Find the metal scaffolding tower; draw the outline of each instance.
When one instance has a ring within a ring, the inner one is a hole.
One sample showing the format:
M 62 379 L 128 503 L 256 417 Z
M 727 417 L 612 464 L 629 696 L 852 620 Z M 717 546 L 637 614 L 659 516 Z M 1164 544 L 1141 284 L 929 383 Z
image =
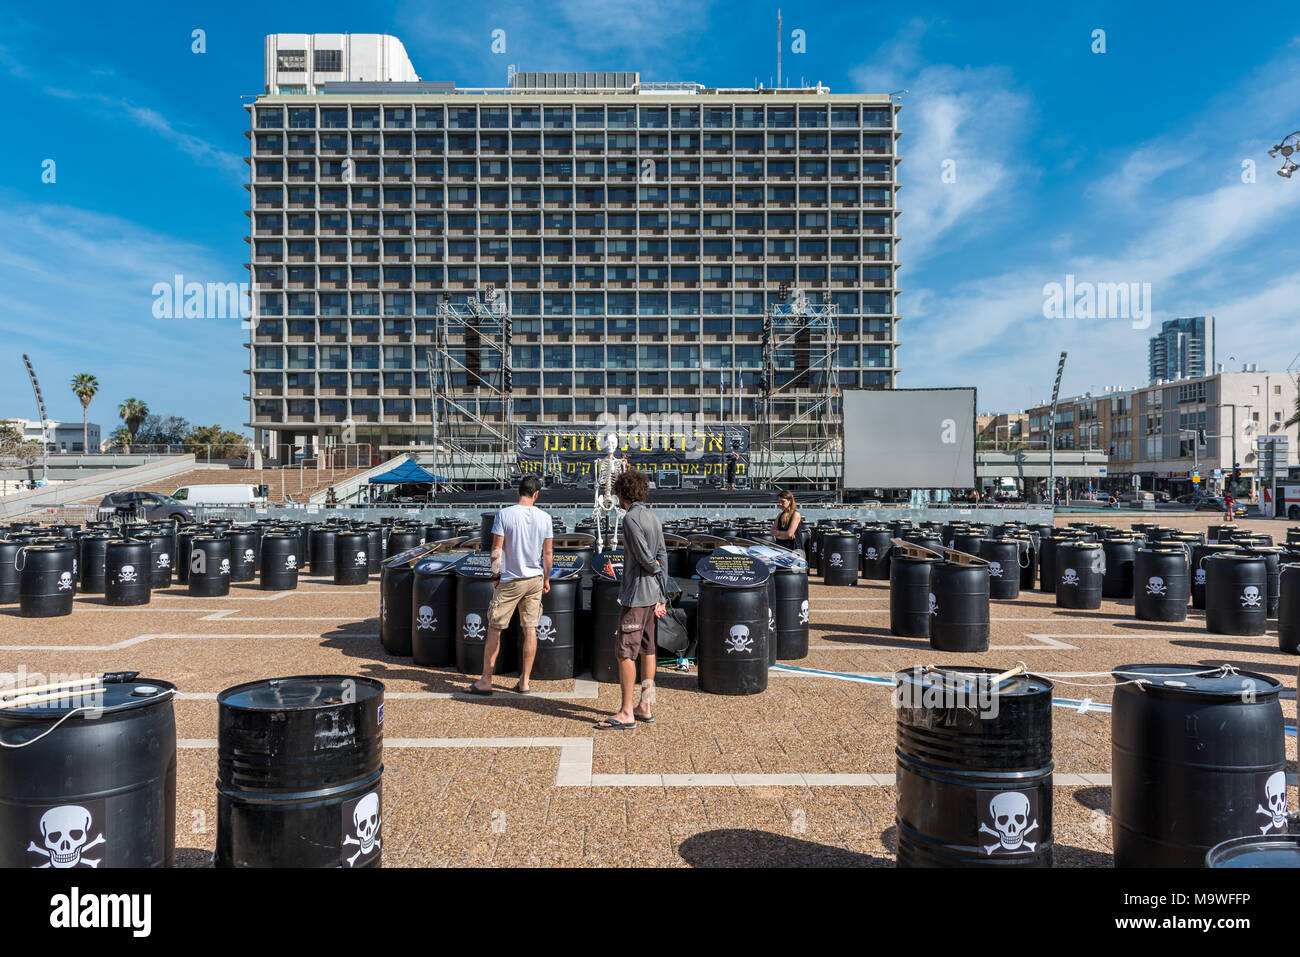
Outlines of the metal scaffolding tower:
M 435 350 L 425 350 L 425 366 L 429 374 L 434 450 L 434 472 L 449 479 L 452 488 L 462 488 L 470 482 L 482 482 L 485 478 L 503 488 L 509 482 L 514 430 L 511 351 L 512 319 L 505 294 L 488 285 L 481 297 L 471 296 L 459 304 L 444 294 L 436 311 Z
M 777 301 L 765 313 L 762 336 L 763 370 L 760 382 L 762 409 L 758 431 L 757 480 L 768 488 L 796 481 L 831 490 L 839 485 L 843 450 L 843 423 L 839 381 L 839 308 L 824 295 L 822 303 L 813 303 L 805 290 L 782 284 Z

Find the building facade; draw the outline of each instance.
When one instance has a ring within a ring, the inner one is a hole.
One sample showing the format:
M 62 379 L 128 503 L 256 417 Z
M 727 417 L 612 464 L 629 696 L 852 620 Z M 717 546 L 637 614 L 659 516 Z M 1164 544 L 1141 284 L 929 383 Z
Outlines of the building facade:
M 81 453 L 88 450 L 82 444 L 88 433 L 89 451 L 99 453 L 101 444 L 101 427 L 94 423 L 88 423 L 84 433 L 82 423 L 48 420 L 48 449 L 49 453 Z M 42 441 L 42 426 L 39 420 L 11 418 L 2 421 L 18 430 L 26 441 Z
M 1149 384 L 1161 382 L 1208 375 L 1216 371 L 1215 358 L 1214 316 L 1200 316 L 1179 318 L 1163 322 L 1160 333 L 1149 340 Z
M 1057 449 L 1098 449 L 1108 451 L 1107 475 L 1101 486 L 1114 489 L 1132 488 L 1135 476 L 1144 490 L 1185 494 L 1193 491 L 1192 472 L 1200 470 L 1202 490 L 1221 491 L 1224 479 L 1239 463 L 1248 494 L 1256 488 L 1257 441 L 1260 436 L 1289 435 L 1288 465 L 1297 465 L 1298 430 L 1284 426 L 1295 410 L 1296 381 L 1290 374 L 1246 371 L 1187 378 L 1136 389 L 1115 390 L 1060 399 L 1055 423 Z M 1050 405 L 1029 409 L 1030 446 L 1034 448 L 1049 448 Z
M 320 55 L 332 38 L 268 38 L 268 92 L 250 103 L 251 256 L 256 322 L 250 334 L 250 424 L 261 446 L 354 441 L 392 448 L 426 445 L 433 427 L 426 355 L 435 343 L 439 302 L 466 303 L 490 288 L 503 295 L 510 314 L 511 411 L 517 423 L 595 423 L 602 413 L 697 416 L 733 424 L 753 423 L 761 412 L 762 319 L 786 285 L 837 307 L 839 387 L 893 388 L 898 370 L 895 287 L 897 106 L 888 95 L 847 95 L 816 89 L 710 89 L 694 83 L 642 83 L 637 74 L 516 74 L 509 89 L 469 90 L 421 82 L 304 82 L 308 92 L 287 94 L 282 52 L 301 49 Z M 501 360 L 467 345 L 452 359 L 479 370 Z

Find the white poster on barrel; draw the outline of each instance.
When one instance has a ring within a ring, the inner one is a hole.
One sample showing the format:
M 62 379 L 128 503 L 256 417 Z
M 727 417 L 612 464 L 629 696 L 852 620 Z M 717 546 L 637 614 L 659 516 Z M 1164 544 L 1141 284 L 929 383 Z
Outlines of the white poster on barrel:
M 842 484 L 845 489 L 909 489 L 970 488 L 975 486 L 976 389 L 972 388 L 937 389 L 843 390 L 844 454 Z

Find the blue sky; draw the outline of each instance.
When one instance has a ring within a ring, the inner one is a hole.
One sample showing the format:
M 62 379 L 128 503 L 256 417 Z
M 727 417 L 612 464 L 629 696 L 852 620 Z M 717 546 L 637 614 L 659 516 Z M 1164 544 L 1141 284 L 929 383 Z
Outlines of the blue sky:
M 1219 317 L 1219 359 L 1285 371 L 1300 351 L 1300 246 L 1295 239 L 1300 182 L 1280 179 L 1266 150 L 1300 123 L 1300 13 L 1285 6 L 1227 14 L 1221 4 L 1133 5 L 782 3 L 786 76 L 822 82 L 836 92 L 910 90 L 903 98 L 900 184 L 901 386 L 977 385 L 981 410 L 1019 409 L 1048 395 L 1058 351 L 1070 351 L 1064 388 L 1070 392 L 1146 382 L 1146 330 L 1125 319 L 1046 319 L 1043 285 L 1066 281 L 1151 284 L 1152 330 L 1166 317 L 1207 314 Z M 179 272 L 194 281 L 245 281 L 247 119 L 241 99 L 262 91 L 262 37 L 273 32 L 385 32 L 400 37 L 422 79 L 452 79 L 462 86 L 504 85 L 508 63 L 527 70 L 641 70 L 644 79 L 686 79 L 719 86 L 768 83 L 775 72 L 776 4 L 575 0 L 565 2 L 348 4 L 325 1 L 314 4 L 136 4 L 127 18 L 116 5 L 67 3 L 11 8 L 0 36 L 0 77 L 10 143 L 0 156 L 0 416 L 35 414 L 19 355 L 32 354 L 52 417 L 75 420 L 80 410 L 66 383 L 75 372 L 92 371 L 102 382 L 91 419 L 113 428 L 117 403 L 133 395 L 158 411 L 235 428 L 247 416 L 244 335 L 235 321 L 154 319 L 151 287 Z M 206 30 L 207 53 L 191 53 L 191 30 Z M 807 53 L 790 53 L 790 33 L 805 30 Z M 506 54 L 489 49 L 495 29 L 506 30 Z M 42 183 L 42 162 L 54 159 L 56 182 Z M 1105 53 L 1092 53 L 1094 30 L 1105 30 Z M 1243 182 L 1243 161 L 1256 163 L 1254 182 Z

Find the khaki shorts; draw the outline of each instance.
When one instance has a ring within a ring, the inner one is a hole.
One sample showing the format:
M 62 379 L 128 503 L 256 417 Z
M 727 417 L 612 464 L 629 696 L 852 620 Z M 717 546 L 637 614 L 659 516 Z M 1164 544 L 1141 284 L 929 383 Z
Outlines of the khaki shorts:
M 641 655 L 655 655 L 656 619 L 653 606 L 637 606 L 635 607 L 623 607 L 619 619 L 619 632 L 616 642 L 616 659 L 634 659 Z
M 518 606 L 520 616 L 521 627 L 536 627 L 541 616 L 541 603 L 543 580 L 541 576 L 498 583 L 488 608 L 488 626 L 502 631 L 508 627 Z

